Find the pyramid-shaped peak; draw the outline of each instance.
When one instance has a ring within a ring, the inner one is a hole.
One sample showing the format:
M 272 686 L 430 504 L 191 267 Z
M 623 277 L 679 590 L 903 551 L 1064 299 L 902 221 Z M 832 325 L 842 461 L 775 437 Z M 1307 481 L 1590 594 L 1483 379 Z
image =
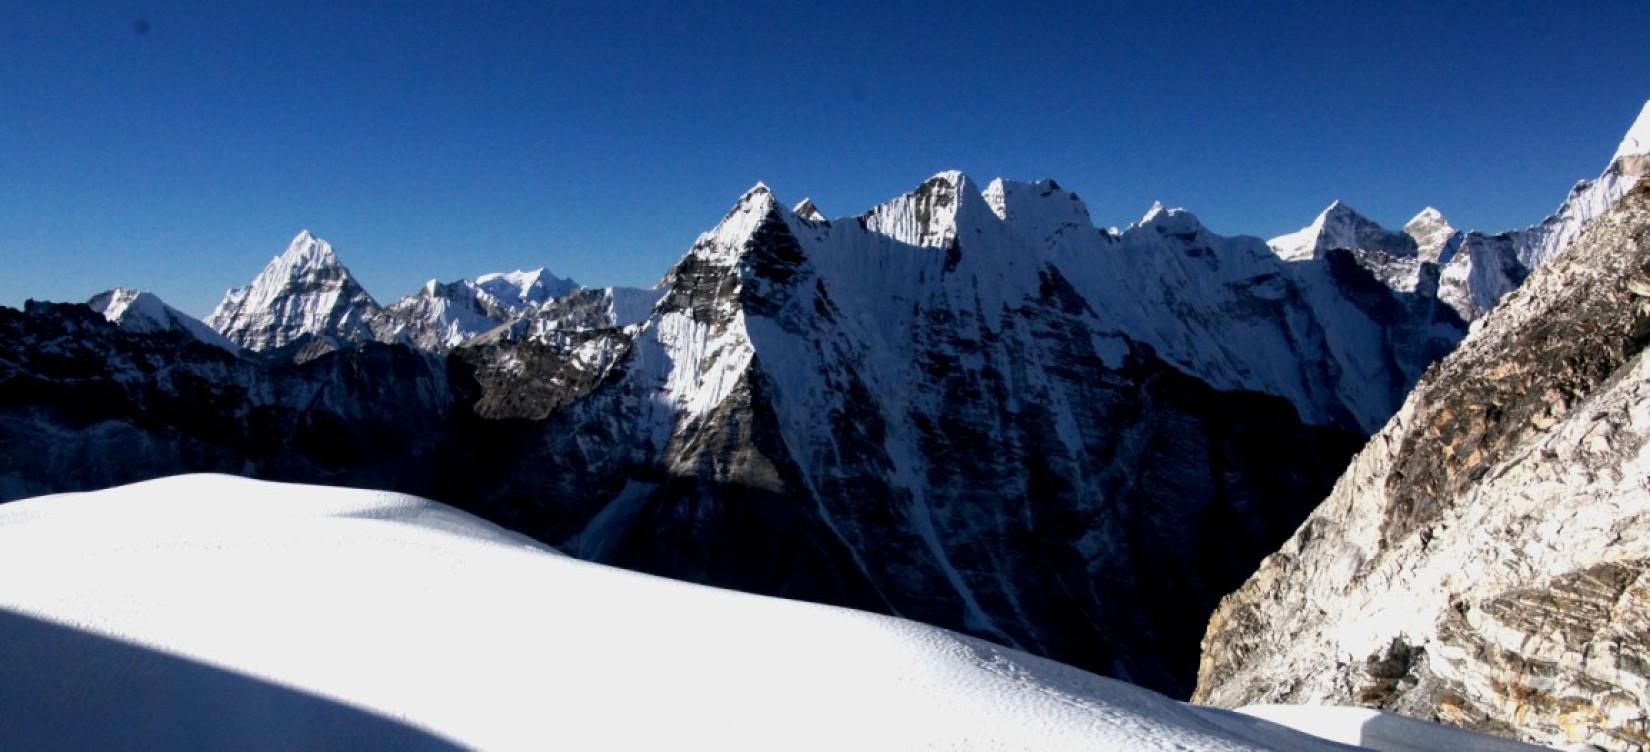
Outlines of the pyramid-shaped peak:
M 1428 206 L 1403 226 L 1402 232 L 1414 240 L 1417 246 L 1417 254 L 1422 260 L 1445 264 L 1452 258 L 1462 242 L 1463 235 L 1452 226 L 1438 209 Z
M 289 279 L 317 270 L 328 270 L 342 267 L 342 263 L 328 241 L 316 236 L 306 229 L 299 232 L 292 240 L 282 254 L 272 259 L 265 269 L 265 274 L 270 276 Z
M 1366 219 L 1361 213 L 1340 199 L 1335 199 L 1319 214 L 1320 218 L 1349 218 Z
M 341 341 L 356 341 L 371 338 L 365 320 L 379 311 L 379 306 L 352 276 L 326 241 L 305 230 L 294 237 L 285 252 L 271 260 L 249 286 L 229 291 L 205 322 L 239 346 L 258 351 L 279 347 L 308 335 L 331 337 Z
M 801 219 L 812 222 L 820 222 L 827 221 L 826 217 L 818 208 L 811 198 L 805 198 L 792 209 L 792 213 Z
M 1617 159 L 1629 156 L 1650 155 L 1650 101 L 1647 101 L 1621 142 L 1612 159 Z

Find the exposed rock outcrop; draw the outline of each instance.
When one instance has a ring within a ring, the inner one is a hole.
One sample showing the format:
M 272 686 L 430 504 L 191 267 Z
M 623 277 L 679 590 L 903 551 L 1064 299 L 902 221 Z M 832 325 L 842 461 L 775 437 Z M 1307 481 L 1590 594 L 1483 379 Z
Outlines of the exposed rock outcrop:
M 1227 706 L 1266 702 L 1357 703 L 1545 743 L 1587 742 L 1612 751 L 1650 749 L 1650 489 L 1650 311 L 1650 186 L 1639 185 L 1480 322 L 1455 352 L 1429 371 L 1395 417 L 1360 453 L 1328 499 L 1243 587 L 1223 601 L 1209 624 L 1195 700 Z

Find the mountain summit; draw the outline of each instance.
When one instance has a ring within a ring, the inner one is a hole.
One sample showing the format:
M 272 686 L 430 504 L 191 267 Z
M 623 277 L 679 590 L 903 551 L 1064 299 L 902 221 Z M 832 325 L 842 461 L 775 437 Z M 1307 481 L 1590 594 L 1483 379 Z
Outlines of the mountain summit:
M 1272 239 L 1268 244 L 1280 257 L 1290 261 L 1314 258 L 1324 252 L 1335 249 L 1357 249 L 1380 252 L 1395 257 L 1411 257 L 1417 254 L 1417 242 L 1407 235 L 1387 230 L 1337 199 L 1319 214 L 1312 224 L 1298 231 Z
M 271 260 L 249 286 L 229 291 L 205 322 L 237 345 L 253 350 L 266 350 L 282 347 L 309 336 L 347 342 L 372 339 L 367 321 L 381 309 L 334 254 L 330 244 L 305 230 L 294 237 L 285 252 Z

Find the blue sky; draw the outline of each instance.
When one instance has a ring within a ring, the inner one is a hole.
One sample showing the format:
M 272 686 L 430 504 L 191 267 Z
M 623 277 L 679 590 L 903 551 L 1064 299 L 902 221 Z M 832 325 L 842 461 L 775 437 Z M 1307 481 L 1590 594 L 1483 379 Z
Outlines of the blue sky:
M 860 4 L 577 2 L 489 3 L 119 2 L 0 3 L 0 305 L 27 299 L 82 300 L 113 285 L 150 289 L 189 314 L 206 315 L 226 288 L 244 284 L 302 228 L 326 238 L 381 303 L 414 291 L 425 280 L 541 266 L 588 284 L 652 284 L 750 185 L 762 180 L 791 203 L 810 195 L 831 216 L 857 214 L 948 168 L 977 177 L 1054 178 L 1086 199 L 1098 224 L 1126 226 L 1157 200 L 1191 209 L 1218 233 L 1271 236 L 1299 228 L 1337 197 L 1393 228 L 1430 203 L 1463 228 L 1498 230 L 1534 223 L 1555 207 L 1575 180 L 1596 176 L 1650 93 L 1650 2 L 1265 3 L 1261 2 L 864 3 Z

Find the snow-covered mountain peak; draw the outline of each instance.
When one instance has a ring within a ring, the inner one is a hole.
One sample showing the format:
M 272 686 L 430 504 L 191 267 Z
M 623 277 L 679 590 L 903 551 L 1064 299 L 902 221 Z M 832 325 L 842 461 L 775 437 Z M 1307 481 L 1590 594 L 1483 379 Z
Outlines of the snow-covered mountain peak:
M 1286 260 L 1301 260 L 1314 258 L 1322 252 L 1334 249 L 1354 249 L 1379 252 L 1395 257 L 1414 257 L 1418 252 L 1416 241 L 1407 235 L 1390 231 L 1364 216 L 1338 198 L 1321 212 L 1312 223 L 1298 231 L 1273 238 L 1268 244 L 1278 256 Z
M 1635 121 L 1629 129 L 1612 157 L 1613 161 L 1627 156 L 1650 155 L 1650 101 L 1647 101 Z
M 178 311 L 165 303 L 157 296 L 151 293 L 128 288 L 117 288 L 99 294 L 87 301 L 87 305 L 104 316 L 107 320 L 128 331 L 140 333 L 150 333 L 174 331 L 182 332 L 200 341 L 232 351 L 239 349 L 234 344 L 200 321 Z
M 312 234 L 308 229 L 299 232 L 281 255 L 272 260 L 271 265 L 278 265 L 281 270 L 287 272 L 325 268 L 341 264 L 330 243 Z
M 1423 260 L 1442 264 L 1448 263 L 1462 242 L 1462 233 L 1452 226 L 1438 209 L 1428 206 L 1406 223 L 1401 231 L 1415 241 L 1417 248 L 1417 255 Z
M 789 211 L 783 207 L 765 184 L 760 182 L 745 192 L 718 224 L 711 230 L 701 235 L 689 251 L 688 256 L 719 265 L 731 264 L 739 257 L 756 229 L 773 214 L 783 218 L 789 215 Z
M 1135 228 L 1150 228 L 1163 235 L 1188 235 L 1195 234 L 1204 229 L 1199 219 L 1187 209 L 1166 207 L 1159 201 L 1152 206 L 1135 226 Z
M 989 184 L 981 196 L 997 217 L 1008 224 L 1024 238 L 1035 242 L 1056 244 L 1059 236 L 1067 232 L 1085 232 L 1094 230 L 1093 221 L 1086 206 L 1077 195 L 1063 189 L 1051 178 L 1030 182 L 1014 181 L 997 178 Z
M 477 287 L 492 296 L 504 307 L 516 311 L 538 306 L 567 294 L 580 285 L 570 279 L 560 278 L 541 267 L 530 271 L 517 270 L 512 272 L 484 274 L 476 278 L 475 283 Z
M 307 335 L 335 337 L 347 340 L 371 338 L 365 321 L 381 309 L 350 273 L 327 242 L 304 230 L 297 234 L 284 252 L 270 261 L 249 286 L 231 290 L 205 322 L 238 345 L 256 351 L 280 347 Z
M 863 224 L 869 230 L 907 244 L 925 247 L 950 247 L 966 229 L 979 229 L 983 225 L 1000 221 L 970 178 L 960 171 L 952 170 L 939 173 L 925 181 L 914 191 L 876 207 L 863 217 Z
M 810 222 L 827 222 L 828 218 L 819 210 L 811 198 L 805 198 L 792 208 L 792 213 L 797 217 Z

